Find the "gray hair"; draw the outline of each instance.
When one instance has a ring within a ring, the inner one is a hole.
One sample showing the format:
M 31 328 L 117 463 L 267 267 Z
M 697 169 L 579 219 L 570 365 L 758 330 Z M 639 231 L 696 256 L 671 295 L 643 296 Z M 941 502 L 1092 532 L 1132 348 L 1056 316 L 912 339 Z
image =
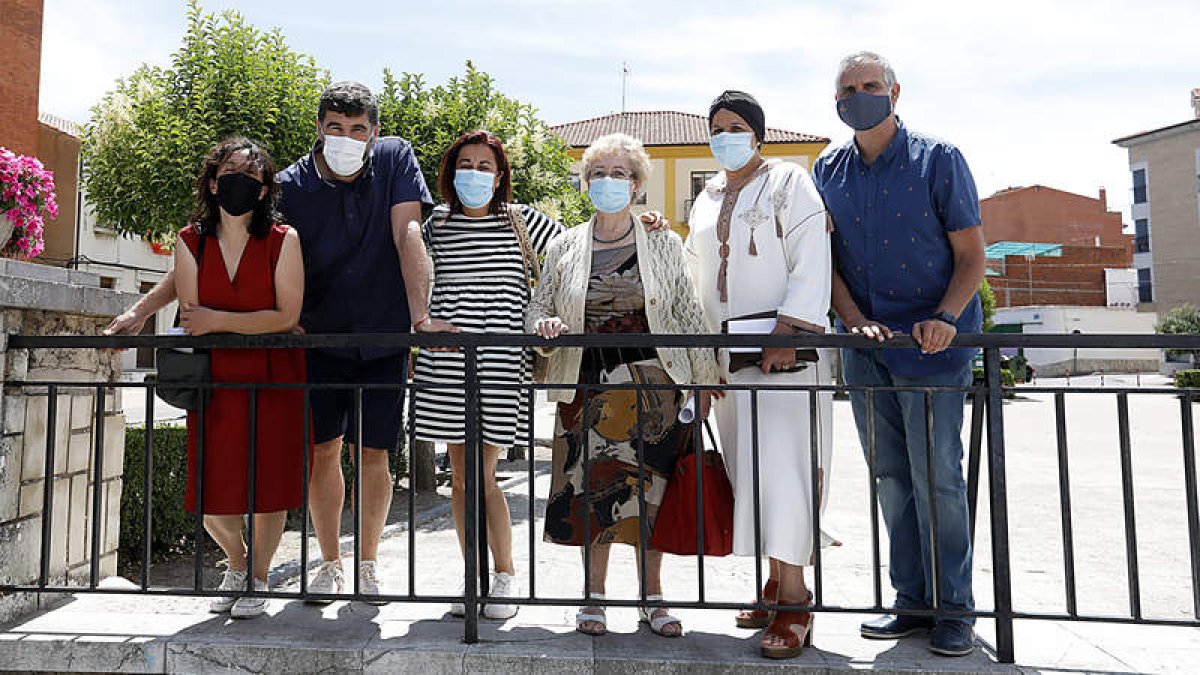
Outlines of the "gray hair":
M 651 172 L 651 163 L 650 158 L 641 141 L 624 133 L 612 133 L 598 138 L 591 143 L 582 156 L 580 170 L 581 177 L 586 182 L 593 166 L 602 157 L 616 156 L 628 158 L 632 167 L 634 179 L 639 182 L 643 190 Z
M 835 80 L 835 92 L 840 85 L 840 79 L 843 73 L 852 66 L 863 65 L 877 65 L 882 67 L 885 87 L 890 91 L 897 82 L 895 73 L 889 61 L 878 53 L 867 51 L 860 51 L 847 56 L 841 60 Z

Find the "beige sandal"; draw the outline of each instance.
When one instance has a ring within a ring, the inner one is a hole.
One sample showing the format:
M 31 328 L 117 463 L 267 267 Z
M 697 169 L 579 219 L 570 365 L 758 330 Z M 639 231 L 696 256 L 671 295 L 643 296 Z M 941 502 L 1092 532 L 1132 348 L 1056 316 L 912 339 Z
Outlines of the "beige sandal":
M 587 635 L 596 637 L 605 635 L 607 631 L 606 622 L 606 615 L 603 606 L 599 605 L 589 605 L 580 608 L 575 617 L 576 623 L 576 630 Z M 604 594 L 589 593 L 587 597 L 593 600 L 597 600 L 603 602 L 605 598 Z M 583 625 L 590 622 L 601 625 L 599 630 L 585 630 Z
M 653 633 L 665 637 L 681 637 L 683 633 L 681 621 L 676 617 L 672 616 L 666 608 L 658 608 L 638 607 L 640 621 L 648 624 Z M 645 600 L 655 602 L 663 601 L 662 595 L 647 595 Z M 664 632 L 664 628 L 672 624 L 678 625 L 679 629 L 677 633 Z M 664 614 L 655 615 L 659 612 L 667 612 Z

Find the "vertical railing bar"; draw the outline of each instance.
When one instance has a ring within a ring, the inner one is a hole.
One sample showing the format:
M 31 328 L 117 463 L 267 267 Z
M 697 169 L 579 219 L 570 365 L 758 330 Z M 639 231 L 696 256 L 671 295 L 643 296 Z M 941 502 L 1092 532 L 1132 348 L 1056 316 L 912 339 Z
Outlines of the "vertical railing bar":
M 312 449 L 312 432 L 310 398 L 311 391 L 309 385 L 305 384 L 301 389 L 302 397 L 302 420 L 303 440 L 302 447 L 301 502 L 300 579 L 300 593 L 302 597 L 307 596 L 308 586 L 308 577 L 309 555 L 308 551 L 309 519 L 309 500 L 310 456 Z
M 877 480 L 877 457 L 875 411 L 875 389 L 867 389 L 865 393 L 866 397 L 866 409 L 868 448 L 867 453 L 870 508 L 870 523 L 872 550 L 872 570 L 875 610 L 882 610 L 881 556 L 880 549 L 879 522 L 879 504 Z
M 993 582 L 996 629 L 996 651 L 998 660 L 1002 663 L 1013 663 L 1015 656 L 1013 626 L 1006 475 L 1006 458 L 1003 421 L 1001 368 L 999 348 L 989 347 L 984 350 L 985 376 L 987 395 L 987 428 L 991 530 L 993 565 Z
M 354 420 L 356 435 L 354 447 L 353 478 L 353 528 L 354 532 L 353 545 L 353 559 L 354 581 L 352 592 L 354 598 L 359 599 L 361 594 L 362 530 L 362 506 L 363 496 L 362 464 L 364 455 L 363 450 L 363 386 L 356 386 L 354 390 Z
M 491 570 L 489 539 L 489 526 L 487 502 L 487 492 L 496 486 L 485 481 L 486 441 L 483 437 L 482 428 L 482 402 L 477 423 L 481 429 L 479 437 L 479 455 L 481 459 L 476 468 L 478 489 L 475 495 L 480 525 L 476 533 L 479 539 L 478 553 L 479 561 L 478 571 L 479 577 L 479 594 L 481 598 L 487 598 L 490 591 L 490 568 Z
M 257 471 L 257 434 L 258 388 L 252 386 L 247 393 L 247 399 L 249 414 L 248 421 L 249 451 L 247 473 L 248 484 L 247 491 L 248 496 L 246 522 L 247 537 L 246 546 L 246 591 L 252 593 L 256 590 L 254 582 L 255 542 L 256 489 Z
M 49 384 L 47 390 L 47 424 L 43 482 L 43 507 L 41 529 L 41 547 L 39 581 L 39 587 L 44 588 L 48 585 L 52 530 L 54 475 L 57 417 L 57 385 Z M 68 442 L 70 431 L 68 427 Z
M 941 590 L 942 592 L 940 549 L 939 541 L 940 537 L 936 489 L 936 467 L 935 426 L 933 400 L 933 389 L 925 388 L 924 393 L 926 444 L 927 491 L 929 502 L 930 573 L 933 582 L 932 597 L 932 609 L 941 609 Z
M 762 566 L 761 568 L 762 554 L 760 476 L 760 468 L 759 464 L 760 452 L 758 399 L 759 389 L 754 386 L 749 387 L 750 401 L 751 445 L 752 455 L 752 493 L 754 532 L 754 560 L 756 605 L 762 607 L 766 605 L 763 593 Z M 778 594 L 776 600 L 772 605 L 778 605 Z
M 207 416 L 207 406 L 209 393 L 216 391 L 211 389 L 206 391 L 200 396 L 199 407 L 195 414 L 198 421 L 197 438 L 197 449 L 195 487 L 196 494 L 195 499 L 196 510 L 194 536 L 195 540 L 194 553 L 194 586 L 193 590 L 198 591 L 202 589 L 202 554 L 204 529 L 203 524 L 204 513 L 205 475 L 205 451 Z
M 705 471 L 702 430 L 701 425 L 705 422 L 702 413 L 702 394 L 700 388 L 692 388 L 691 393 L 694 411 L 694 416 L 692 424 L 692 442 L 696 473 L 697 554 L 698 574 L 698 601 L 704 603 L 706 594 L 705 581 L 705 546 L 704 525 L 705 521 L 703 499 L 703 475 Z M 677 461 L 683 461 L 684 457 L 680 457 Z M 710 450 L 716 451 L 715 447 Z
M 537 393 L 535 388 L 530 387 L 527 391 L 527 451 L 528 463 L 527 468 L 528 476 L 527 480 L 529 493 L 528 502 L 528 567 L 529 579 L 528 590 L 530 599 L 536 598 L 536 527 L 535 522 L 536 516 L 535 463 L 536 459 L 535 434 L 535 404 Z
M 819 422 L 819 391 L 811 388 L 808 393 L 810 418 L 809 423 L 809 460 L 812 519 L 812 561 L 814 572 L 814 587 L 813 596 L 808 604 L 823 605 L 823 572 L 821 546 L 821 520 L 820 509 L 822 494 L 822 484 L 820 458 L 821 448 Z
M 1197 483 L 1195 453 L 1195 438 L 1192 405 L 1192 395 L 1190 391 L 1185 391 L 1180 399 L 1182 432 L 1184 473 L 1188 518 L 1189 549 L 1192 579 L 1193 616 L 1200 619 L 1200 541 L 1200 510 L 1197 503 Z
M 636 385 L 634 392 L 636 403 L 636 427 L 637 431 L 636 456 L 638 475 L 638 483 L 637 498 L 639 507 L 638 516 L 638 529 L 639 533 L 637 551 L 639 558 L 640 571 L 639 578 L 639 597 L 642 604 L 646 602 L 647 589 L 646 576 L 646 560 L 648 540 L 647 516 L 645 496 L 644 433 L 643 381 L 639 372 L 636 375 L 631 363 L 629 369 Z
M 91 555 L 89 575 L 90 588 L 97 588 L 99 579 L 100 533 L 102 525 L 102 508 L 104 437 L 105 418 L 106 412 L 104 387 L 100 384 L 97 388 L 96 407 L 96 414 L 94 430 L 95 444 L 95 454 L 93 462 L 93 475 L 94 479 L 92 499 L 92 506 Z
M 1135 619 L 1141 619 L 1141 605 L 1136 528 L 1136 524 L 1128 406 L 1128 394 L 1120 391 L 1117 395 L 1118 413 L 1118 429 L 1120 444 L 1120 453 L 1124 514 L 1127 571 L 1129 590 L 1129 598 L 1131 615 Z
M 978 506 L 978 492 L 984 419 L 984 411 L 986 404 L 986 399 L 980 387 L 974 387 L 972 399 L 970 438 L 968 448 L 967 483 L 967 491 L 969 514 L 969 534 L 971 545 L 975 547 L 975 537 Z
M 582 451 L 583 473 L 583 485 L 582 490 L 585 510 L 583 516 L 584 595 L 586 603 L 591 596 L 591 580 L 592 544 L 591 521 L 592 505 L 591 494 L 589 441 L 591 433 L 588 424 L 588 408 L 591 391 L 590 387 L 585 386 L 582 391 L 582 406 L 579 413 L 581 433 L 580 446 Z
M 479 395 L 477 354 L 475 345 L 469 344 L 464 347 L 464 396 L 465 400 L 464 423 L 464 483 L 465 495 L 464 540 L 465 544 L 464 567 L 464 641 L 468 644 L 478 643 L 478 552 L 477 527 L 487 527 L 478 521 L 476 492 L 478 488 L 477 466 L 480 461 L 479 453 Z
M 149 586 L 149 572 L 152 552 L 153 538 L 153 515 L 151 507 L 153 502 L 154 442 L 154 422 L 155 390 L 153 384 L 148 384 L 145 389 L 146 396 L 145 409 L 145 444 L 143 466 L 143 548 L 142 555 L 143 559 L 141 585 L 142 590 L 147 590 Z
M 1065 408 L 1065 394 L 1059 391 L 1055 396 L 1056 427 L 1060 507 L 1064 561 L 1064 568 L 1066 599 L 1068 614 L 1073 617 L 1077 616 L 1077 594 L 1075 572 L 1072 515 L 1069 475 L 1069 462 Z
M 417 392 L 414 387 L 409 387 L 409 381 L 407 375 L 402 379 L 406 389 L 404 399 L 407 404 L 408 415 L 407 428 L 408 480 L 408 514 L 407 577 L 408 595 L 411 599 L 416 597 L 416 504 L 416 476 L 417 472 L 416 459 L 415 399 Z M 436 475 L 434 480 L 436 492 Z

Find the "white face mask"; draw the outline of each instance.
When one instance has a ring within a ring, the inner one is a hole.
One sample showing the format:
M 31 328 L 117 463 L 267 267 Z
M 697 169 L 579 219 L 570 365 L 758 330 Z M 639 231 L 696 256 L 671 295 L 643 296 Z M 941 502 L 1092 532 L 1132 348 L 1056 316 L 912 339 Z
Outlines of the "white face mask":
M 337 136 L 325 135 L 322 154 L 329 168 L 336 174 L 342 176 L 350 176 L 358 172 L 364 166 L 367 141 L 360 141 L 347 136 Z

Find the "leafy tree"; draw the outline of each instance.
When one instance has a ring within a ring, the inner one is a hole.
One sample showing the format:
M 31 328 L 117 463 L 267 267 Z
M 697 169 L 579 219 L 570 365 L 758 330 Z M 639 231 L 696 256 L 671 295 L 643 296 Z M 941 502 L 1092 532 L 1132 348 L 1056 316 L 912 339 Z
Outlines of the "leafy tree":
M 978 291 L 981 300 L 981 304 L 983 320 L 983 332 L 989 331 L 995 326 L 994 319 L 996 308 L 996 303 L 994 293 L 986 278 L 981 281 Z
M 1155 326 L 1156 332 L 1164 334 L 1189 334 L 1193 335 L 1200 334 L 1200 310 L 1186 303 L 1181 306 L 1174 308 L 1161 317 Z M 1167 350 L 1169 355 L 1176 356 L 1189 354 L 1200 355 L 1200 350 Z
M 550 131 L 533 106 L 508 97 L 496 89 L 494 79 L 467 60 L 465 73 L 460 77 L 452 77 L 444 85 L 428 87 L 420 74 L 404 73 L 397 78 L 390 69 L 384 69 L 384 85 L 379 97 L 382 134 L 400 135 L 412 142 L 427 183 L 437 200 L 443 200 L 437 192 L 437 176 L 442 155 L 461 134 L 475 129 L 487 129 L 501 138 L 512 165 L 512 178 L 515 201 L 532 205 L 567 225 L 577 224 L 590 216 L 590 205 L 582 194 L 571 185 L 569 170 L 572 162 L 564 142 Z
M 201 161 L 214 143 L 226 135 L 241 134 L 262 143 L 282 167 L 308 151 L 314 137 L 314 119 L 320 94 L 328 82 L 328 73 L 318 68 L 311 57 L 291 51 L 279 30 L 263 32 L 250 25 L 237 12 L 203 13 L 197 0 L 189 0 L 187 31 L 168 68 L 141 66 L 94 107 L 83 137 L 84 185 L 100 221 L 124 233 L 165 241 L 185 223 L 193 202 L 192 187 Z

